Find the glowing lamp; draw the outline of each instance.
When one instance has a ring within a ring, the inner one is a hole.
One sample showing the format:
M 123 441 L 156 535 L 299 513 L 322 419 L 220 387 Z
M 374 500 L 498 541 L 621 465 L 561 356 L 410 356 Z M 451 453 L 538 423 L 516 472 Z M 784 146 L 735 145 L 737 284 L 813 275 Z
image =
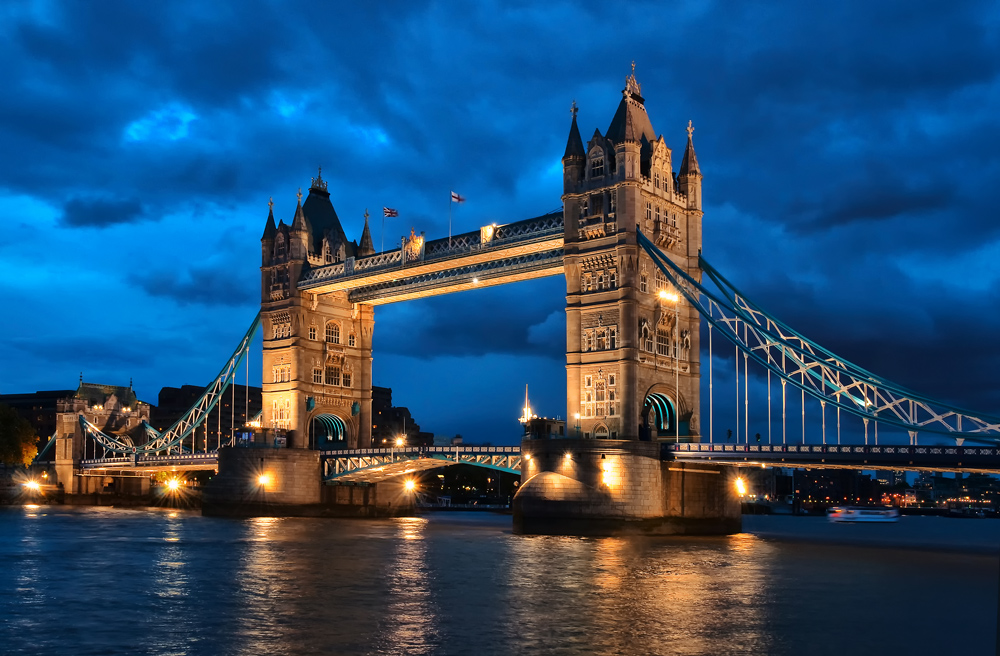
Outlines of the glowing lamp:
M 173 478 L 167 481 L 167 486 L 170 491 L 177 491 L 180 486 L 180 482 L 177 478 Z
M 746 493 L 746 487 L 744 479 L 741 477 L 737 477 L 735 480 L 735 486 L 737 491 L 740 496 L 744 496 Z
M 39 483 L 33 480 L 30 480 L 24 483 L 23 482 L 23 487 L 28 490 L 36 492 L 40 491 L 41 487 Z
M 405 481 L 405 490 L 408 492 L 413 492 L 415 489 L 415 482 L 413 479 L 409 479 Z
M 258 485 L 263 486 L 267 486 L 271 482 L 271 478 L 269 474 L 261 474 L 257 479 Z

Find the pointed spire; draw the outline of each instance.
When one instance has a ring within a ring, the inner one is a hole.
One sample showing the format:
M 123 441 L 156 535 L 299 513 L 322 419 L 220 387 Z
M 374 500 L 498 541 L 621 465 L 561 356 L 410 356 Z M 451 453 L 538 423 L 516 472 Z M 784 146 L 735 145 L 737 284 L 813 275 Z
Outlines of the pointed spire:
M 300 188 L 297 194 L 298 200 L 293 221 L 291 228 L 292 230 L 307 231 L 309 230 L 309 225 L 302 207 L 302 192 Z
M 690 120 L 687 128 L 688 136 L 688 142 L 682 160 L 678 176 L 695 175 L 700 175 L 700 171 L 693 144 L 693 124 Z
M 318 175 L 311 180 L 310 191 L 317 191 L 328 192 L 328 187 L 327 182 L 323 180 L 321 175 L 322 167 L 318 167 Z
M 269 213 L 264 232 L 261 238 L 262 241 L 267 240 L 273 240 L 277 231 L 273 216 L 273 197 L 270 198 L 268 203 L 269 207 Z
M 357 253 L 358 257 L 363 257 L 374 254 L 375 251 L 370 233 L 369 222 L 369 214 L 367 208 L 366 208 L 364 216 L 364 227 Z
M 578 109 L 574 99 L 571 108 L 572 120 L 571 127 L 563 159 L 572 158 L 585 158 L 586 154 L 583 145 L 576 118 Z

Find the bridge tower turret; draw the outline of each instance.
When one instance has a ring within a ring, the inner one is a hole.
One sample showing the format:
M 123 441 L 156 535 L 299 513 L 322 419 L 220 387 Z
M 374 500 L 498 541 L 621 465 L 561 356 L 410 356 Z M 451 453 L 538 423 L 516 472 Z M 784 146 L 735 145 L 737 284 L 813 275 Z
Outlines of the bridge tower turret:
M 262 238 L 262 325 L 264 332 L 263 359 L 263 407 L 262 424 L 268 439 L 285 434 L 293 448 L 369 447 L 371 432 L 371 351 L 374 320 L 371 305 L 350 303 L 346 291 L 322 295 L 297 289 L 299 282 L 311 269 L 341 262 L 353 264 L 357 248 L 353 242 L 348 241 L 330 199 L 327 183 L 319 173 L 312 181 L 307 199 L 303 203 L 301 189 L 291 227 L 281 222 L 276 227 L 271 213 Z
M 567 284 L 567 417 L 577 437 L 683 441 L 698 441 L 699 380 L 698 341 L 699 313 L 678 300 L 649 257 L 636 245 L 637 226 L 692 276 L 699 278 L 698 255 L 701 245 L 701 175 L 689 136 L 678 185 L 674 184 L 671 149 L 654 133 L 634 71 L 627 78 L 621 101 L 605 135 L 596 130 L 585 149 L 579 135 L 575 103 L 564 165 L 565 269 Z

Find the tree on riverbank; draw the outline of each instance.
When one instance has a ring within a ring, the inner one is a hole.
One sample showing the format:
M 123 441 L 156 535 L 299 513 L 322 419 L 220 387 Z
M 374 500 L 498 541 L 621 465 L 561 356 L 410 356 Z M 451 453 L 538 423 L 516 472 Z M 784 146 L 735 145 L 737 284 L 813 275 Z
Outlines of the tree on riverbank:
M 6 405 L 0 404 L 0 463 L 11 465 L 29 465 L 37 452 L 35 431 L 29 422 L 23 418 L 12 408 Z

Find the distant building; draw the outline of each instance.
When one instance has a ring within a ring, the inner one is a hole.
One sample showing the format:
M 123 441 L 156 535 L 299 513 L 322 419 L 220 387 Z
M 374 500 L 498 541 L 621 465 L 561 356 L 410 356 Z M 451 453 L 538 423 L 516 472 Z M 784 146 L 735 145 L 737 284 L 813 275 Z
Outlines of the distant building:
M 419 425 L 414 420 L 408 408 L 404 407 L 396 407 L 392 405 L 392 392 L 391 388 L 372 386 L 372 447 L 376 448 L 393 446 L 401 436 L 407 446 L 432 446 L 435 442 L 433 433 L 421 431 Z
M 567 437 L 566 432 L 566 422 L 562 420 L 535 416 L 525 422 L 524 427 L 525 431 L 524 435 L 525 439 L 535 439 L 558 438 Z M 579 437 L 575 433 L 569 437 Z
M 85 382 L 81 379 L 76 389 L 0 395 L 0 402 L 13 408 L 32 425 L 40 439 L 39 447 L 43 446 L 47 439 L 59 431 L 63 437 L 71 436 L 75 432 L 79 416 L 82 415 L 104 433 L 119 435 L 127 434 L 136 439 L 143 439 L 135 430 L 144 421 L 148 421 L 152 405 L 138 400 L 131 386 L 119 386 Z M 52 460 L 52 452 L 46 454 L 43 460 Z

